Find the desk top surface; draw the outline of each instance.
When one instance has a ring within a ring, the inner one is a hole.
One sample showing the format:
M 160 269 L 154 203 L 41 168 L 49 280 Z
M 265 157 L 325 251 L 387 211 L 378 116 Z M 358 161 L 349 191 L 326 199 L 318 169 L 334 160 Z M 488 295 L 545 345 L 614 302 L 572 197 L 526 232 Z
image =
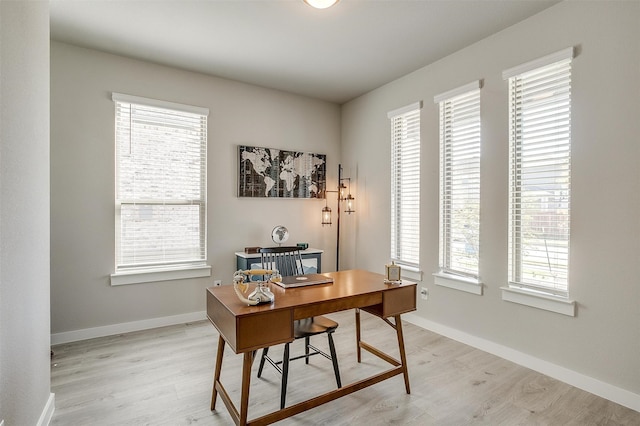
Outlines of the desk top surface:
M 363 270 L 349 270 L 322 274 L 333 278 L 335 282 L 331 283 L 285 289 L 269 282 L 269 287 L 275 295 L 275 302 L 271 304 L 263 304 L 255 306 L 248 306 L 238 299 L 232 285 L 226 285 L 218 287 L 211 287 L 206 290 L 217 299 L 235 316 L 243 316 L 257 314 L 267 311 L 290 309 L 307 305 L 352 297 L 391 291 L 411 286 L 415 287 L 417 283 L 404 280 L 401 284 L 385 284 L 383 275 Z M 253 289 L 255 285 L 250 285 L 250 289 L 247 294 Z

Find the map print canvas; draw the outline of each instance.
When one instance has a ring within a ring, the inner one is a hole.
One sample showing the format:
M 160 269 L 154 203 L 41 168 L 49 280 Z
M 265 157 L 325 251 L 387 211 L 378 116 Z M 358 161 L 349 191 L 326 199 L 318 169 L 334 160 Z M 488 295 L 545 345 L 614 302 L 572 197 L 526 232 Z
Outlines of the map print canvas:
M 310 198 L 320 198 L 319 194 L 323 193 L 326 183 L 326 155 L 266 148 L 246 146 L 239 146 L 239 180 L 238 197 L 245 197 Z

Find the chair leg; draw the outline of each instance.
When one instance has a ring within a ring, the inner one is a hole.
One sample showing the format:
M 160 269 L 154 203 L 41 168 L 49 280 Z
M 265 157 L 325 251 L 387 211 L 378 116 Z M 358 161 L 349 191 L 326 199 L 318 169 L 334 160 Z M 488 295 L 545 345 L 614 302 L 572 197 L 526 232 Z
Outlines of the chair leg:
M 337 357 L 334 342 L 332 336 L 333 333 L 327 333 L 330 350 L 331 357 L 335 375 L 338 389 L 339 388 L 341 388 L 341 380 L 339 370 Z
M 286 343 L 285 345 L 283 359 L 282 377 L 281 392 L 281 402 L 280 407 L 282 410 L 285 406 L 286 398 L 287 380 L 288 378 L 289 360 L 289 347 L 290 343 Z
M 307 335 L 307 337 L 305 337 L 305 363 L 308 364 L 309 364 L 309 349 L 310 339 Z
M 265 361 L 268 351 L 269 348 L 267 347 L 263 349 L 259 366 L 257 377 L 260 378 L 262 373 Z

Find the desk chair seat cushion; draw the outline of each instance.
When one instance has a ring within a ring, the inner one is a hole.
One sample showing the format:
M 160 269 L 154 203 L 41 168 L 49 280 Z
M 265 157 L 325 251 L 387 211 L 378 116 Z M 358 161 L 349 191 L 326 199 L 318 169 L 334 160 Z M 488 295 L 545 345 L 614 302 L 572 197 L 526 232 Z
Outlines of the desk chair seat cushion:
M 324 333 L 330 333 L 335 331 L 339 324 L 336 322 L 324 316 L 316 316 L 295 321 L 294 324 L 294 335 L 295 339 L 311 336 Z

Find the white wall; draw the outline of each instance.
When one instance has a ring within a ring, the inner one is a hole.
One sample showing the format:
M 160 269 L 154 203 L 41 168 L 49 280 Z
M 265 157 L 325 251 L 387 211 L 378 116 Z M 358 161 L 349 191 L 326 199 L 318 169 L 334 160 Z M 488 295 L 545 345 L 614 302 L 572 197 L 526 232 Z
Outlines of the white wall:
M 242 251 L 245 246 L 273 246 L 270 236 L 273 226 L 281 224 L 289 227 L 291 243 L 307 242 L 313 247 L 325 249 L 323 270 L 333 267 L 335 232 L 320 226 L 320 212 L 325 203 L 321 200 L 240 199 L 236 196 L 237 146 L 241 144 L 327 154 L 329 184 L 335 185 L 339 150 L 340 126 L 340 109 L 338 105 L 231 81 L 170 68 L 55 42 L 51 43 L 51 330 L 53 334 L 205 311 L 205 290 L 215 277 L 229 284 L 235 269 L 234 251 Z M 114 110 L 111 91 L 209 108 L 208 131 L 208 262 L 212 267 L 212 279 L 192 279 L 111 287 L 108 278 L 114 270 Z
M 0 8 L 0 419 L 5 426 L 46 424 L 52 412 L 53 400 L 50 390 L 49 252 L 49 5 L 47 1 L 13 2 L 0 1 Z
M 431 293 L 428 301 L 418 300 L 418 316 L 428 321 L 500 345 L 592 378 L 636 395 L 636 403 L 640 398 L 640 124 L 640 2 L 564 2 L 439 61 L 373 91 L 343 106 L 342 157 L 357 170 L 358 217 L 354 227 L 355 243 L 345 250 L 344 266 L 381 271 L 389 258 L 389 186 L 390 130 L 386 112 L 419 100 L 425 101 L 422 111 L 421 265 L 426 274 L 422 283 Z M 578 302 L 577 317 L 570 317 L 502 301 L 499 287 L 507 285 L 507 259 L 508 135 L 507 84 L 500 75 L 503 70 L 574 45 L 578 53 L 573 63 L 571 252 L 570 265 L 570 296 Z M 478 79 L 484 80 L 481 96 L 482 133 L 481 246 L 480 273 L 485 285 L 483 297 L 433 285 L 432 273 L 438 270 L 438 108 L 433 102 L 433 96 Z

